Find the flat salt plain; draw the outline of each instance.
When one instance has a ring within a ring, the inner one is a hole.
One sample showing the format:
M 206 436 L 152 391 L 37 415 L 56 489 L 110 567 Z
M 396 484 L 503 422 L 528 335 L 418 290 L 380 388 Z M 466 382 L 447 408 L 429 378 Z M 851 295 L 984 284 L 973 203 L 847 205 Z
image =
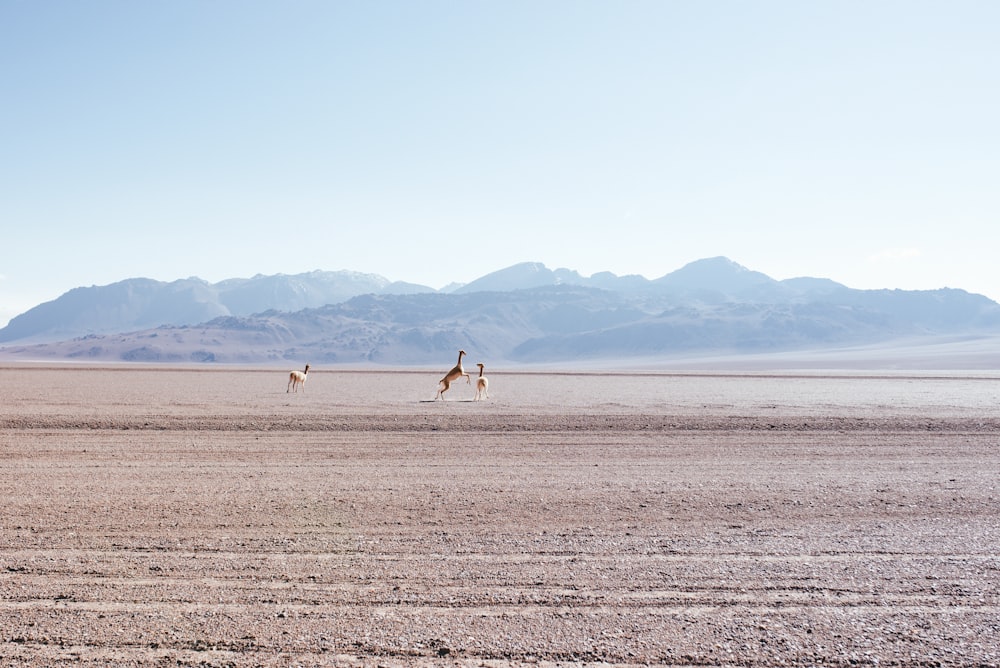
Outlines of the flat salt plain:
M 287 371 L 257 368 L 99 366 L 11 363 L 0 370 L 0 665 L 230 666 L 619 664 L 624 665 L 1000 665 L 1000 374 L 985 372 L 811 373 L 537 373 L 490 369 L 490 400 L 473 403 L 473 386 L 454 384 L 447 401 L 432 401 L 441 370 L 311 371 L 304 393 L 286 394 Z

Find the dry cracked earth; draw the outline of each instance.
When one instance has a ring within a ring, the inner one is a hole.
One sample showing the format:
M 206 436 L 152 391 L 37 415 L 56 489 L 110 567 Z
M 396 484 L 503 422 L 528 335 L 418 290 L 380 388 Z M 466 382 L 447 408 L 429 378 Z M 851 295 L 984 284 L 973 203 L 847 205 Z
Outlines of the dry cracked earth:
M 494 373 L 488 401 L 473 402 L 473 387 L 454 384 L 446 401 L 433 401 L 438 371 L 312 371 L 304 392 L 286 393 L 287 372 L 279 370 L 8 365 L 0 372 L 0 666 L 404 666 L 623 665 L 1000 666 L 1000 378 L 994 376 L 599 374 Z

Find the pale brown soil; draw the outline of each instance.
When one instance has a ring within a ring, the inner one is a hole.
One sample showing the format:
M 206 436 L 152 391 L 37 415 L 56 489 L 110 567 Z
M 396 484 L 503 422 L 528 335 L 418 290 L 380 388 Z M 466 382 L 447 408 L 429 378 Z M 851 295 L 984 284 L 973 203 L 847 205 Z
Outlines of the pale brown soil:
M 612 664 L 725 665 L 1000 665 L 1000 377 L 980 375 L 551 375 L 491 372 L 490 400 L 472 403 L 473 387 L 455 384 L 447 402 L 432 402 L 440 372 L 311 372 L 305 393 L 286 394 L 287 371 L 258 369 L 91 368 L 9 365 L 0 372 L 0 666 L 220 666 Z

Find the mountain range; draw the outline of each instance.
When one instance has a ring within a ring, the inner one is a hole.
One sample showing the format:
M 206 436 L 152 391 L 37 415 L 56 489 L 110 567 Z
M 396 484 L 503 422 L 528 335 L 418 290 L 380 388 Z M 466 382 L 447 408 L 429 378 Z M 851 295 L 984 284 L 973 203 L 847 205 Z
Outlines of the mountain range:
M 137 277 L 109 285 L 78 288 L 15 317 L 0 333 L 0 353 L 14 358 L 178 362 L 358 364 L 375 363 L 397 365 L 439 363 L 460 348 L 487 359 L 526 363 L 572 360 L 658 357 L 708 352 L 754 353 L 862 345 L 903 338 L 1000 334 L 1000 305 L 983 296 L 948 288 L 927 291 L 857 290 L 823 278 L 774 279 L 722 257 L 699 260 L 656 279 L 604 272 L 585 277 L 569 269 L 550 269 L 536 262 L 521 263 L 441 291 L 410 283 L 391 282 L 378 275 L 344 271 L 264 276 L 210 283 L 194 277 L 167 283 Z

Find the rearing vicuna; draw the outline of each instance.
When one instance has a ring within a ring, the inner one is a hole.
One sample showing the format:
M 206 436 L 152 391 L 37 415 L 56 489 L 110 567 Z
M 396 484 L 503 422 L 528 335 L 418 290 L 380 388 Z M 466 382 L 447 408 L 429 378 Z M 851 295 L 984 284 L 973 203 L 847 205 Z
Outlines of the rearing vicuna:
M 439 388 L 434 400 L 440 398 L 444 400 L 443 394 L 449 389 L 452 382 L 463 376 L 467 378 L 467 383 L 471 383 L 471 378 L 464 370 L 462 364 L 462 357 L 467 354 L 464 350 L 460 350 L 458 354 L 458 362 L 439 382 Z

